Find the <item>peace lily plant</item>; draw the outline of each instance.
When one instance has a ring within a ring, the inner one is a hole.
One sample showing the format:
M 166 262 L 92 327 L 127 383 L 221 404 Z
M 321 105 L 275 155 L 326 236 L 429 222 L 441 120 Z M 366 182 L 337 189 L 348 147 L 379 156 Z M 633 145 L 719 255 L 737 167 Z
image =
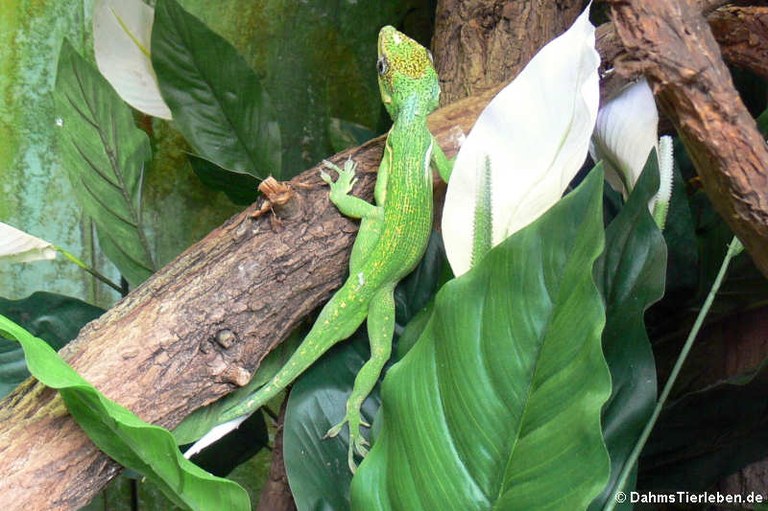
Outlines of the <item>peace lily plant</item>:
M 630 85 L 599 108 L 599 56 L 594 48 L 594 27 L 589 23 L 585 12 L 568 31 L 541 49 L 512 83 L 501 91 L 481 114 L 458 154 L 447 193 L 442 225 L 447 254 L 456 276 L 466 272 L 483 253 L 538 218 L 562 197 L 563 193 L 584 164 L 588 149 L 595 162 L 603 161 L 606 181 L 626 199 L 639 178 L 651 151 L 655 149 L 659 158 L 660 188 L 650 207 L 660 219 L 664 217 L 671 193 L 673 164 L 671 137 L 657 138 L 658 114 L 653 95 L 645 78 Z
M 659 227 L 663 229 L 672 189 L 673 171 L 673 153 L 671 137 L 658 138 L 658 114 L 653 94 L 645 78 L 627 86 L 602 106 L 599 112 L 590 151 L 594 161 L 603 161 L 606 172 L 606 181 L 626 199 L 631 192 L 640 176 L 651 151 L 656 150 L 660 180 L 659 191 L 648 205 Z
M 584 162 L 598 113 L 599 93 L 599 56 L 594 47 L 594 30 L 585 11 L 569 30 L 543 47 L 520 73 L 516 79 L 496 96 L 480 116 L 457 156 L 446 197 L 442 226 L 447 255 L 456 276 L 465 273 L 482 254 L 539 217 L 558 201 Z M 477 247 L 474 239 L 490 239 L 490 246 Z
M 345 378 L 351 389 L 359 359 L 351 342 L 296 382 L 285 409 L 285 466 L 298 509 L 328 508 L 370 510 L 613 509 L 616 492 L 630 489 L 640 452 L 669 392 L 670 382 L 657 400 L 655 366 L 644 322 L 644 311 L 663 295 L 667 252 L 662 233 L 672 182 L 671 141 L 657 134 L 658 115 L 648 83 L 640 80 L 600 107 L 598 67 L 600 62 L 587 9 L 566 32 L 546 45 L 482 113 L 458 153 L 448 187 L 442 221 L 443 244 L 454 277 L 419 303 L 401 326 L 398 349 L 379 391 L 362 409 L 373 426 L 372 448 L 353 477 L 346 467 L 347 446 L 343 437 L 318 442 L 310 430 L 328 431 L 347 396 L 327 382 Z M 218 406 L 228 407 L 228 397 L 190 417 L 172 433 L 144 422 L 102 395 L 63 362 L 41 341 L 0 315 L 0 331 L 22 342 L 35 377 L 60 390 L 73 415 L 109 456 L 153 481 L 177 505 L 190 509 L 249 509 L 248 494 L 234 482 L 214 477 L 181 456 L 177 445 L 196 440 L 205 431 Z M 194 115 L 197 104 L 165 101 L 151 62 L 176 62 L 162 53 L 178 49 L 174 22 L 192 31 L 208 30 L 171 0 L 157 3 L 166 20 L 155 21 L 155 11 L 140 1 L 95 0 L 94 7 L 95 56 L 100 71 L 126 103 L 149 115 L 174 120 L 183 133 L 192 132 L 182 110 Z M 51 258 L 59 248 L 0 223 L 0 257 Z M 99 101 L 117 110 L 115 95 L 69 48 L 65 61 L 102 94 Z M 620 212 L 604 226 L 603 175 L 625 200 Z M 413 279 L 433 275 L 430 285 L 437 289 L 443 271 L 433 271 L 442 257 L 437 240 Z M 281 357 L 269 355 L 249 385 L 262 385 L 279 366 Z M 135 147 L 138 163 L 148 154 L 147 141 L 135 135 L 120 138 L 121 148 Z M 576 184 L 590 150 L 597 164 Z M 670 378 L 672 383 L 700 324 L 699 320 Z M 152 55 L 153 26 L 164 28 Z M 719 285 L 728 260 L 739 250 L 735 242 L 713 289 Z M 128 128 L 135 129 L 127 107 L 120 117 Z M 205 144 L 197 144 L 197 153 L 214 161 Z M 79 120 L 75 116 L 58 126 L 65 132 Z M 264 140 L 275 140 L 271 131 L 263 131 Z M 312 384 L 320 374 L 324 385 Z M 233 57 L 232 69 L 243 63 Z M 165 73 L 179 72 L 170 64 Z

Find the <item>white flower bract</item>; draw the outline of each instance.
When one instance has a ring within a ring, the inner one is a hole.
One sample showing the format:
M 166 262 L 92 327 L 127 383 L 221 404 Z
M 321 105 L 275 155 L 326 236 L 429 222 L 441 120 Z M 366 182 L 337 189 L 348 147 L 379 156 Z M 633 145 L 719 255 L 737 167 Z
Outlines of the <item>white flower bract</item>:
M 600 108 L 590 151 L 595 161 L 603 160 L 607 182 L 626 199 L 640 176 L 651 150 L 658 145 L 658 113 L 653 94 L 645 78 L 624 88 L 624 89 Z
M 15 262 L 29 262 L 39 260 L 49 260 L 56 258 L 56 251 L 53 245 L 46 241 L 31 235 L 4 223 L 0 222 L 0 261 Z
M 447 256 L 455 274 L 460 275 L 471 268 L 474 230 L 473 220 L 478 198 L 478 173 L 488 157 L 491 165 L 490 182 L 491 195 L 492 245 L 497 244 L 535 220 L 557 202 L 585 160 L 597 115 L 599 99 L 599 56 L 594 47 L 594 28 L 589 21 L 587 8 L 566 32 L 543 47 L 516 78 L 495 97 L 480 116 L 458 154 L 447 191 L 442 226 Z
M 122 99 L 134 108 L 146 114 L 165 119 L 171 119 L 171 112 L 161 95 L 150 57 L 150 48 L 154 9 L 140 0 L 96 0 L 94 4 L 93 17 L 94 51 L 98 68 Z

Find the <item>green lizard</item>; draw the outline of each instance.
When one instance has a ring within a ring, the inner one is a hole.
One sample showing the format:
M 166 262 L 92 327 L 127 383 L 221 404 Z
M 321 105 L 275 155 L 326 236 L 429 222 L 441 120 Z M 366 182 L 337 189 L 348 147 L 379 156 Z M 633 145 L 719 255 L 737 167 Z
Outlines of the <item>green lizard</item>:
M 336 436 L 347 423 L 350 436 L 348 458 L 351 471 L 355 471 L 354 452 L 365 456 L 367 442 L 360 432 L 361 426 L 370 426 L 363 421 L 360 410 L 362 403 L 374 387 L 385 364 L 390 357 L 395 320 L 394 288 L 422 259 L 431 230 L 433 209 L 431 162 L 447 182 L 451 165 L 427 128 L 427 115 L 437 107 L 440 90 L 431 55 L 425 48 L 389 25 L 379 32 L 377 71 L 382 101 L 394 122 L 388 134 L 374 192 L 375 206 L 349 194 L 355 182 L 355 165 L 350 159 L 342 169 L 328 162 L 324 164 L 338 173 L 336 182 L 325 172 L 321 172 L 322 179 L 330 185 L 330 199 L 344 215 L 362 220 L 351 254 L 348 279 L 325 306 L 302 344 L 273 379 L 240 405 L 227 411 L 220 420 L 230 420 L 234 427 L 290 384 L 330 348 L 353 334 L 366 318 L 372 356 L 357 374 L 352 393 L 348 400 L 344 419 L 328 431 L 327 436 Z M 192 448 L 195 452 L 217 438 L 205 443 L 205 437 Z

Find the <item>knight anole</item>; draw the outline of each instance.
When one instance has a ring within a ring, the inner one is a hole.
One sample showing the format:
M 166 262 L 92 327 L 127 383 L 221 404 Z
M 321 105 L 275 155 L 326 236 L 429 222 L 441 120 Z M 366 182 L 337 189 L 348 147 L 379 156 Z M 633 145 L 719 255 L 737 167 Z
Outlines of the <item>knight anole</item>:
M 348 279 L 321 311 L 313 327 L 295 353 L 273 379 L 240 405 L 229 410 L 220 421 L 231 421 L 234 427 L 281 391 L 334 345 L 352 335 L 366 318 L 372 356 L 357 374 L 352 393 L 348 400 L 344 419 L 327 433 L 335 437 L 348 423 L 350 435 L 348 459 L 350 467 L 354 471 L 354 452 L 365 456 L 367 443 L 360 431 L 361 426 L 368 426 L 361 418 L 360 407 L 373 388 L 391 352 L 395 315 L 393 292 L 398 282 L 414 268 L 423 256 L 431 230 L 433 215 L 432 179 L 431 163 L 447 182 L 450 172 L 450 164 L 427 128 L 427 117 L 438 105 L 440 90 L 431 55 L 425 48 L 388 25 L 379 33 L 377 70 L 381 99 L 394 122 L 387 137 L 374 191 L 375 205 L 349 194 L 355 181 L 355 164 L 349 160 L 343 169 L 326 162 L 327 167 L 339 173 L 336 182 L 326 172 L 321 173 L 323 180 L 330 185 L 330 199 L 345 216 L 362 219 L 351 255 Z M 192 448 L 198 450 L 209 443 L 207 436 Z

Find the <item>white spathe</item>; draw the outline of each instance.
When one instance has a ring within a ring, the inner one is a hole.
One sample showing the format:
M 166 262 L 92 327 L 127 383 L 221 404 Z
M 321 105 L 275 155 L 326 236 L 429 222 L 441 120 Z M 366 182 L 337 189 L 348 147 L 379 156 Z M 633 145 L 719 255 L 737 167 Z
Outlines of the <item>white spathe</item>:
M 193 444 L 188 450 L 184 452 L 184 457 L 189 459 L 239 427 L 249 416 L 245 415 L 215 426 L 207 433 Z
M 645 78 L 624 88 L 624 89 L 600 108 L 590 150 L 592 156 L 595 161 L 603 161 L 607 180 L 614 190 L 621 193 L 626 199 L 640 176 L 651 150 L 658 145 L 658 113 L 653 94 Z
M 589 21 L 587 8 L 567 31 L 541 49 L 512 83 L 501 91 L 481 114 L 458 154 L 448 187 L 442 223 L 446 252 L 454 273 L 458 276 L 471 269 L 474 213 L 478 199 L 478 177 L 487 156 L 491 161 L 491 181 L 492 242 L 494 246 L 535 220 L 557 202 L 585 160 L 597 115 L 599 100 L 598 54 L 595 49 L 594 27 Z
M 53 245 L 46 241 L 31 235 L 4 223 L 0 222 L 0 261 L 13 262 L 29 262 L 39 260 L 46 260 L 55 259 L 56 255 L 56 251 Z
M 149 115 L 170 120 L 172 116 L 169 108 L 162 98 L 150 58 L 150 48 L 154 9 L 140 0 L 96 0 L 94 4 L 93 19 L 94 47 L 96 62 L 101 73 L 109 82 L 121 98 L 134 108 Z

